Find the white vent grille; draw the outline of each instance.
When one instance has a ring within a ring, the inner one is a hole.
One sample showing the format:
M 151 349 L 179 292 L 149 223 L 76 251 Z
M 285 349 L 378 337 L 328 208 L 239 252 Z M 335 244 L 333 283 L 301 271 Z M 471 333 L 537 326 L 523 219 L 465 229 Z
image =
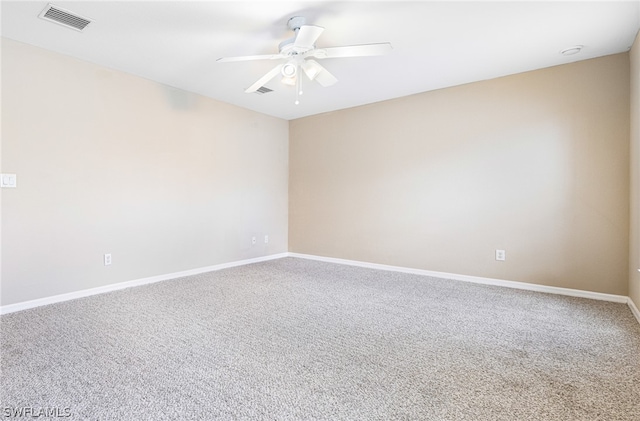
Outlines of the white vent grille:
M 91 24 L 91 20 L 59 7 L 51 4 L 48 4 L 45 8 L 39 15 L 40 18 L 53 22 L 78 31 L 83 31 L 90 22 Z
M 273 91 L 273 90 L 268 88 L 264 86 L 263 86 L 259 88 L 255 91 L 255 92 L 259 94 L 265 94 Z

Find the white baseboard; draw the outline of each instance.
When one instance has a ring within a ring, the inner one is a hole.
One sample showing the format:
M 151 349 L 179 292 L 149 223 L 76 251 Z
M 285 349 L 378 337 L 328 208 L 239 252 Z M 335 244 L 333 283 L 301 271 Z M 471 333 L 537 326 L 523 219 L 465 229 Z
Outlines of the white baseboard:
M 78 291 L 2 306 L 0 306 L 0 315 L 65 301 L 162 281 L 168 280 L 245 265 L 288 257 L 292 257 L 368 268 L 389 271 L 421 275 L 481 284 L 497 286 L 562 295 L 608 301 L 627 304 L 640 324 L 640 312 L 631 298 L 624 296 L 572 289 L 512 281 L 433 271 L 381 264 L 304 254 L 288 252 L 276 254 L 215 265 L 134 280 Z
M 640 311 L 631 298 L 629 296 L 628 301 L 628 305 L 638 322 L 640 323 Z
M 287 257 L 287 252 L 260 257 L 231 262 L 167 274 L 155 276 L 112 284 L 94 288 L 57 295 L 13 304 L 0 306 L 0 315 L 65 301 L 104 293 L 147 284 L 199 274 L 218 270 Z
M 390 271 L 422 275 L 440 278 L 450 279 L 474 283 L 512 288 L 540 292 L 607 301 L 626 304 L 630 301 L 629 297 L 625 296 L 558 287 L 547 286 L 535 284 L 489 278 L 432 271 L 358 261 L 304 254 L 290 252 L 288 255 L 293 257 L 342 264 L 367 268 Z

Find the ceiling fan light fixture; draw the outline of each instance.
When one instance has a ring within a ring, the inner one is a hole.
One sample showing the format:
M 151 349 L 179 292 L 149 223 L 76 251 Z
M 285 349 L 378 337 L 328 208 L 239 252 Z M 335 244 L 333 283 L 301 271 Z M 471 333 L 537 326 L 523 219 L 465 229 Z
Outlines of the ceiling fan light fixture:
M 296 84 L 296 78 L 295 76 L 291 77 L 283 76 L 281 80 L 282 83 L 289 86 L 295 86 Z
M 293 78 L 296 76 L 297 70 L 297 66 L 292 63 L 288 63 L 283 66 L 281 71 L 282 75 L 286 78 Z
M 323 69 L 324 68 L 317 63 L 317 62 L 309 60 L 305 60 L 302 64 L 301 66 L 306 75 L 309 79 L 313 81 L 316 77 Z

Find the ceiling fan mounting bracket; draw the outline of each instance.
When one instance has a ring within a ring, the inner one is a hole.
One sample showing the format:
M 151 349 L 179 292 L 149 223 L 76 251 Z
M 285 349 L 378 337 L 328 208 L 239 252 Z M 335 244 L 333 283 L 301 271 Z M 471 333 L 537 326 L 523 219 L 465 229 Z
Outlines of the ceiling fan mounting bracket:
M 300 16 L 297 16 L 290 18 L 287 23 L 288 28 L 294 32 L 300 29 L 300 27 L 304 26 L 306 24 L 306 20 L 304 17 Z
M 307 47 L 303 47 L 294 45 L 299 31 L 302 26 L 306 25 L 306 18 L 301 16 L 294 16 L 288 20 L 287 27 L 295 33 L 294 37 L 285 40 L 279 44 L 279 52 L 284 55 L 291 56 L 303 54 L 310 50 L 316 46 Z

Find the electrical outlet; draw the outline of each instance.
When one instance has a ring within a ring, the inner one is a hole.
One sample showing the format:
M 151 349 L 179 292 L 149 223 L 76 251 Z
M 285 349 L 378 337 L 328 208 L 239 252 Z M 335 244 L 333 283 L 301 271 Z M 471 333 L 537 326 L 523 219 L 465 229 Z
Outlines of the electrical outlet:
M 270 236 L 266 235 L 264 237 L 264 242 L 266 245 L 269 241 L 269 237 Z
M 16 188 L 17 186 L 17 178 L 16 174 L 1 174 L 0 177 L 0 182 L 1 187 L 6 188 Z
M 257 241 L 257 240 L 255 236 L 253 236 L 252 239 L 252 245 L 255 245 Z
M 111 254 L 104 254 L 104 265 L 107 266 L 112 264 L 112 258 Z
M 498 248 L 495 252 L 495 259 L 498 261 L 505 261 L 506 259 L 506 254 L 505 250 L 498 250 Z

